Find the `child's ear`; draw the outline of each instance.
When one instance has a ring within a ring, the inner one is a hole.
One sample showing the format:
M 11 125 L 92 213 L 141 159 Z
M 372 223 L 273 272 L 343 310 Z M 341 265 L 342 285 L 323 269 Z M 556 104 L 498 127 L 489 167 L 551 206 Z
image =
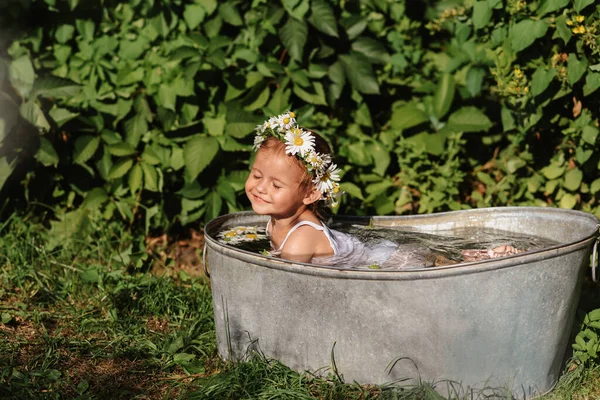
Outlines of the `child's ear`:
M 303 200 L 304 205 L 309 205 L 321 199 L 322 195 L 320 191 L 315 188 L 317 187 L 314 187 L 308 191 L 305 196 Z

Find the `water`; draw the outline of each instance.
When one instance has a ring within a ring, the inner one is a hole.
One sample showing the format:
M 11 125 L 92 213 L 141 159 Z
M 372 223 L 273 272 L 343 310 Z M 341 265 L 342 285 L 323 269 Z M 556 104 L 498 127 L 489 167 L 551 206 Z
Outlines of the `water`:
M 377 247 L 378 243 L 389 241 L 396 243 L 403 248 L 416 249 L 423 259 L 421 267 L 431 267 L 483 260 L 524 253 L 554 246 L 560 243 L 544 238 L 493 229 L 477 228 L 464 228 L 447 231 L 437 231 L 433 233 L 387 227 L 375 227 L 343 224 L 338 222 L 333 224 L 331 228 L 354 236 L 371 246 Z M 221 232 L 217 235 L 219 241 L 243 250 L 259 253 L 268 256 L 271 249 L 269 240 L 265 233 L 265 227 L 244 226 L 232 228 Z M 380 268 L 376 265 L 365 265 L 358 268 Z M 334 265 L 340 267 L 344 265 Z

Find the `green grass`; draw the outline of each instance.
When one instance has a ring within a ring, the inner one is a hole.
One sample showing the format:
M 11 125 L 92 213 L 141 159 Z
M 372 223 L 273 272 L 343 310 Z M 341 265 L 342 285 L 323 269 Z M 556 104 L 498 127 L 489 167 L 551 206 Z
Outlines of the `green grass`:
M 10 222 L 1 226 L 0 257 L 0 399 L 320 399 L 443 399 L 433 388 L 450 384 L 446 382 L 413 386 L 405 384 L 372 386 L 346 382 L 330 370 L 296 373 L 280 363 L 257 353 L 250 354 L 241 362 L 223 362 L 217 355 L 209 282 L 199 274 L 174 268 L 164 255 L 137 256 L 131 252 L 135 239 L 115 225 L 101 225 L 91 237 L 63 241 L 59 247 L 52 248 L 43 227 L 14 217 Z M 552 393 L 543 400 L 600 398 L 600 370 L 596 367 L 578 367 L 563 377 Z M 458 387 L 451 398 L 466 400 L 485 399 L 497 394 L 507 399 L 505 391 L 490 389 L 476 393 L 464 392 Z

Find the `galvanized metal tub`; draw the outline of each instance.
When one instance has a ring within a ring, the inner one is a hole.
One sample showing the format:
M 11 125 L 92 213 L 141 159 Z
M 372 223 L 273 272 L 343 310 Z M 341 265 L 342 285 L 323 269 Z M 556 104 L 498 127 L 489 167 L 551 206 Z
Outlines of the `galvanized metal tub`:
M 433 381 L 450 380 L 466 388 L 502 387 L 511 390 L 516 398 L 528 398 L 551 390 L 559 376 L 591 248 L 598 235 L 598 219 L 591 214 L 563 209 L 528 207 L 506 207 L 481 209 L 414 216 L 372 217 L 373 224 L 429 232 L 468 227 L 480 227 L 534 235 L 558 241 L 560 245 L 536 251 L 490 260 L 416 270 L 343 270 L 270 258 L 219 243 L 214 239 L 220 230 L 241 225 L 263 225 L 268 219 L 248 211 L 218 217 L 206 225 L 206 262 L 209 267 L 219 354 L 226 359 L 242 359 L 250 346 L 258 346 L 262 352 L 299 371 L 330 367 L 333 349 L 337 370 L 346 381 L 379 384 L 405 378 Z M 350 218 L 353 223 L 369 223 L 371 217 Z

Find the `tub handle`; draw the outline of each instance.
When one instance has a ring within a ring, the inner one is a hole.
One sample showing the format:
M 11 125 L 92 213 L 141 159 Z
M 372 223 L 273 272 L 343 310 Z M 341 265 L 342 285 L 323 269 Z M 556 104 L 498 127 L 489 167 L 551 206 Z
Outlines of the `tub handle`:
M 598 251 L 598 244 L 600 241 L 600 237 L 599 237 L 595 240 L 592 252 L 592 261 L 591 265 L 592 271 L 592 278 L 593 282 L 598 282 L 598 278 L 596 275 L 596 271 L 597 267 L 596 264 Z
M 207 243 L 205 242 L 202 255 L 203 268 L 205 276 L 209 278 L 210 280 L 210 272 L 209 272 L 206 260 L 206 257 Z

